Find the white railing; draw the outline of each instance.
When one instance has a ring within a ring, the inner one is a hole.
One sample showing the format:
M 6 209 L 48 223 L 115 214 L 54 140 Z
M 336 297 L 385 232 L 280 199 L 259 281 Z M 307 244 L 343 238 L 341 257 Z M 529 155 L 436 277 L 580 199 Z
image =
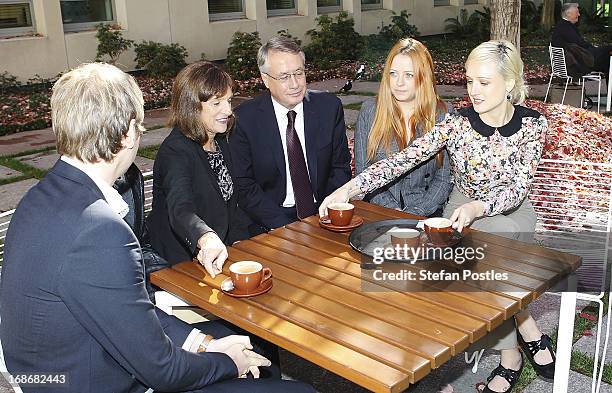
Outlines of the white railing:
M 554 384 L 554 393 L 568 392 L 568 377 L 572 352 L 573 336 L 577 299 L 592 301 L 599 306 L 596 343 L 591 391 L 596 393 L 600 391 L 604 362 L 608 344 L 610 320 L 610 302 L 604 311 L 603 297 L 610 289 L 606 280 L 608 272 L 608 257 L 611 253 L 610 233 L 612 229 L 612 164 L 553 160 L 543 159 L 538 167 L 532 186 L 530 197 L 537 215 L 536 240 L 545 246 L 578 255 L 583 258 L 583 263 L 576 275 L 574 287 L 565 291 L 562 295 L 557 344 L 557 363 Z M 604 312 L 607 312 L 607 330 L 602 333 Z M 599 350 L 603 339 L 603 351 Z M 584 293 L 577 292 L 582 288 Z
M 152 170 L 147 172 L 143 173 L 144 183 L 144 209 L 145 215 L 149 213 L 152 208 L 153 192 L 153 174 Z
M 0 213 L 0 265 L 2 264 L 4 256 L 4 244 L 9 224 L 12 216 L 15 210 L 13 209 L 5 212 Z

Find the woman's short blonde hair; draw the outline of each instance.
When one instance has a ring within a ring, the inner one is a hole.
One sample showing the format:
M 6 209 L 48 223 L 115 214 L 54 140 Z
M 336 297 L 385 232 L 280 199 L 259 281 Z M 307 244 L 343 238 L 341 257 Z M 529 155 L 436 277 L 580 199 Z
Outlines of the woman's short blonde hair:
M 504 40 L 492 40 L 481 44 L 474 48 L 470 53 L 466 61 L 466 69 L 469 62 L 483 62 L 496 65 L 497 69 L 506 81 L 514 80 L 515 83 L 513 89 L 509 92 L 512 104 L 520 104 L 528 97 L 528 88 L 525 83 L 524 76 L 524 65 L 519 53 L 516 48 L 511 42 Z
M 57 150 L 61 154 L 76 158 L 81 161 L 93 163 L 102 160 L 108 162 L 122 149 L 122 140 L 126 136 L 132 119 L 136 121 L 137 132 L 143 131 L 144 109 L 144 101 L 142 93 L 133 77 L 114 66 L 103 63 L 91 63 L 81 65 L 62 76 L 54 85 L 51 100 L 52 126 L 57 142 Z

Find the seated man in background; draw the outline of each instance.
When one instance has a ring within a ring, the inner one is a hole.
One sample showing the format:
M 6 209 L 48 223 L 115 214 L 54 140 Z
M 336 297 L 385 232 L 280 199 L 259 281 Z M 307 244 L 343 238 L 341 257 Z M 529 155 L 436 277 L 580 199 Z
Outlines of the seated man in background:
M 2 279 L 0 286 L 1 338 L 8 372 L 19 375 L 40 373 L 62 375 L 64 384 L 55 385 L 21 386 L 25 392 L 146 392 L 147 387 L 164 392 L 258 392 L 313 391 L 309 386 L 277 380 L 236 379 L 251 372 L 255 378 L 259 375 L 258 367 L 271 365 L 267 359 L 252 351 L 249 337 L 228 335 L 228 329 L 213 322 L 204 323 L 197 329 L 156 309 L 147 297 L 141 251 L 137 238 L 123 219 L 129 208 L 111 184 L 131 166 L 138 149 L 144 114 L 143 97 L 133 77 L 108 64 L 94 63 L 81 66 L 61 77 L 54 86 L 51 101 L 53 128 L 61 158 L 44 178 L 27 193 L 17 207 L 7 234 Z
M 576 25 L 578 22 L 580 15 L 578 3 L 566 3 L 562 5 L 561 19 L 554 28 L 551 37 L 551 46 L 565 48 L 568 71 L 571 75 L 581 76 L 592 71 L 598 71 L 604 73 L 604 78 L 608 77 L 609 68 L 612 45 L 606 45 L 597 47 L 586 41 L 579 32 Z M 572 61 L 569 61 L 567 52 L 573 57 Z
M 230 140 L 236 189 L 238 193 L 238 204 L 264 230 L 272 229 L 315 214 L 321 201 L 335 189 L 351 178 L 350 161 L 342 104 L 340 100 L 332 94 L 321 92 L 307 91 L 304 53 L 296 42 L 287 37 L 273 37 L 258 50 L 258 64 L 262 79 L 269 91 L 241 104 L 235 111 L 237 123 Z M 251 235 L 258 234 L 250 227 Z

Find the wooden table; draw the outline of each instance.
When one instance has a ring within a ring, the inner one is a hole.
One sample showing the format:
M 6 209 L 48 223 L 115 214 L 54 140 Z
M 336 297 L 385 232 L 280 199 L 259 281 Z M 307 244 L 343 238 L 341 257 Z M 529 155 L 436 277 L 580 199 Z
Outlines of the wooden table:
M 489 292 L 474 288 L 470 292 L 470 282 L 458 282 L 438 291 L 395 291 L 380 283 L 380 291 L 361 292 L 361 255 L 348 245 L 348 234 L 334 233 L 319 227 L 317 217 L 310 217 L 229 247 L 229 261 L 256 260 L 273 269 L 274 287 L 267 294 L 247 299 L 232 298 L 219 291 L 220 283 L 227 277 L 229 262 L 224 266 L 224 274 L 212 280 L 197 263 L 187 262 L 153 273 L 151 279 L 154 284 L 244 329 L 366 388 L 376 392 L 400 392 L 419 380 L 498 326 L 549 288 L 557 281 L 580 265 L 580 257 L 510 240 L 482 232 L 472 231 L 471 241 L 476 245 L 487 244 L 487 257 L 478 264 L 483 269 L 488 266 L 508 273 L 512 283 Z M 414 218 L 407 214 L 357 201 L 356 213 L 368 221 L 396 218 Z

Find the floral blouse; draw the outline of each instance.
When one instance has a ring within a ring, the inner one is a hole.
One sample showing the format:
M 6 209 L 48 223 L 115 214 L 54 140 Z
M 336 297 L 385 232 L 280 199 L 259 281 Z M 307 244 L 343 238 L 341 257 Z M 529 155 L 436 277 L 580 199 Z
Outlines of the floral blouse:
M 447 114 L 444 120 L 422 137 L 416 140 L 405 149 L 386 159 L 373 164 L 355 178 L 357 186 L 364 193 L 369 193 L 387 184 L 435 154 L 439 150 L 446 147 L 450 157 L 454 184 L 463 194 L 473 199 L 481 201 L 485 204 L 484 215 L 491 216 L 505 212 L 519 206 L 527 195 L 544 146 L 547 129 L 547 119 L 536 111 L 517 105 L 512 118 L 506 125 L 497 128 L 486 125 L 472 107 L 463 108 L 454 114 Z

